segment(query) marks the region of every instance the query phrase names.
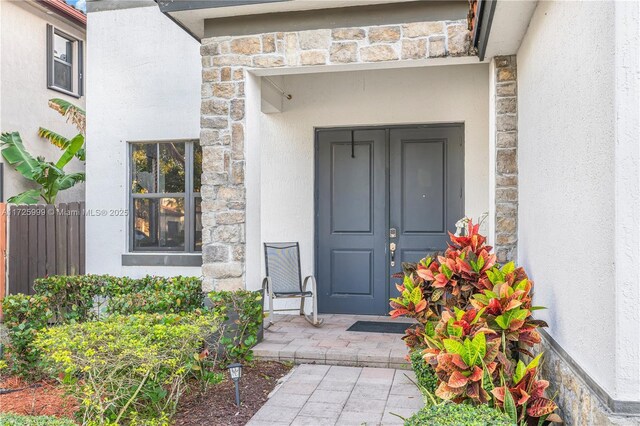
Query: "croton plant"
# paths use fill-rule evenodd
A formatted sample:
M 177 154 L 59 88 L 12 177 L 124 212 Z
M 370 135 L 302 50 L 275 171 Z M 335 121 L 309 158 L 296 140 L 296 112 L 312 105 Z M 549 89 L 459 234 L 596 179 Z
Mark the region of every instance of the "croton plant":
M 409 328 L 403 338 L 410 349 L 421 351 L 425 360 L 434 370 L 439 382 L 435 393 L 439 398 L 459 403 L 486 404 L 498 407 L 508 414 L 516 424 L 533 425 L 561 420 L 554 412 L 558 406 L 544 395 L 549 382 L 537 379 L 537 370 L 541 354 L 535 358 L 531 348 L 542 340 L 537 328 L 547 326 L 544 321 L 533 319 L 532 312 L 542 307 L 532 306 L 533 284 L 523 269 L 510 262 L 503 265 L 498 264 L 491 246 L 486 245 L 486 237 L 479 233 L 479 225 L 469 220 L 465 235 L 457 236 L 450 233 L 450 243 L 443 254 L 423 259 L 416 264 L 403 264 L 404 274 L 395 277 L 404 279 L 402 284 L 395 284 L 401 295 L 390 300 L 392 318 L 409 317 L 417 320 L 417 324 Z M 532 359 L 527 365 L 521 358 L 524 354 Z

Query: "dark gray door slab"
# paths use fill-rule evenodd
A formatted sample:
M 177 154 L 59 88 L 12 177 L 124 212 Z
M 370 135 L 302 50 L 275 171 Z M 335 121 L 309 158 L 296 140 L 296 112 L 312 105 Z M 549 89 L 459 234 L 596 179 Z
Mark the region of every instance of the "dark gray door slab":
M 317 273 L 320 313 L 352 313 L 356 314 L 383 313 L 386 308 L 385 297 L 386 293 L 385 230 L 387 221 L 385 192 L 386 184 L 386 131 L 382 130 L 335 130 L 317 131 L 318 158 L 317 177 Z
M 464 132 L 462 125 L 453 126 L 395 129 L 390 130 L 390 228 L 396 229 L 396 238 L 390 238 L 390 242 L 396 244 L 395 265 L 391 267 L 391 274 L 402 272 L 401 262 L 416 262 L 428 255 L 445 250 L 449 241 L 448 232 L 455 232 L 455 224 L 464 214 L 464 148 L 463 144 Z
M 401 271 L 402 261 L 417 261 L 427 254 L 446 249 L 447 231 L 455 230 L 454 224 L 464 213 L 463 187 L 464 177 L 464 131 L 462 125 L 438 125 L 377 128 L 336 129 L 318 130 L 316 136 L 316 270 L 319 298 L 319 312 L 326 313 L 374 314 L 387 314 L 391 274 Z M 394 266 L 391 265 L 390 243 L 395 243 Z M 390 234 L 391 227 L 396 230 L 395 237 Z

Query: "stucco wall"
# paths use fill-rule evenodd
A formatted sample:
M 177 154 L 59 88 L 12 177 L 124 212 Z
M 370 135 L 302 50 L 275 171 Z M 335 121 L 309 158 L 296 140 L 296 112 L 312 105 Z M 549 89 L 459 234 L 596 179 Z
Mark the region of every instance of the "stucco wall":
M 260 114 L 259 130 L 261 150 L 261 241 L 300 241 L 303 275 L 314 272 L 314 127 L 457 122 L 465 122 L 465 210 L 467 215 L 477 217 L 488 210 L 489 194 L 488 96 L 489 72 L 488 64 L 428 67 L 405 69 L 327 73 L 285 76 L 277 81 L 294 97 L 291 101 L 283 100 L 283 113 Z M 257 265 L 247 262 L 247 276 L 253 276 L 252 270 Z M 256 280 L 249 280 L 247 286 L 252 287 Z
M 201 72 L 199 44 L 160 12 L 154 3 L 147 7 L 89 13 L 88 37 L 91 41 L 88 49 L 90 78 L 87 82 L 88 138 L 93 146 L 87 158 L 87 209 L 128 209 L 127 182 L 127 141 L 147 141 L 174 139 L 198 139 L 200 132 L 200 98 Z M 128 218 L 115 216 L 107 217 L 89 216 L 86 223 L 87 272 L 139 276 L 148 273 L 167 275 L 186 274 L 200 276 L 200 267 L 122 267 L 121 255 L 127 252 Z
M 47 128 L 68 137 L 74 137 L 78 132 L 75 126 L 66 123 L 64 118 L 48 107 L 48 100 L 52 98 L 62 98 L 84 108 L 86 98 L 77 99 L 47 88 L 46 41 L 48 23 L 81 40 L 85 39 L 84 30 L 69 24 L 53 15 L 49 15 L 27 2 L 2 0 L 0 10 L 0 49 L 1 53 L 0 68 L 1 84 L 0 131 L 7 132 L 18 131 L 28 150 L 35 156 L 43 156 L 49 161 L 57 161 L 61 154 L 60 150 L 45 140 L 38 137 L 37 131 L 40 126 Z M 4 200 L 30 188 L 29 182 L 9 166 L 4 166 Z M 84 199 L 84 184 L 80 184 L 59 194 L 57 202 L 78 201 Z M 73 159 L 65 169 L 72 172 L 82 171 L 84 167 L 83 162 Z
M 518 53 L 519 179 L 519 215 L 518 258 L 536 283 L 535 303 L 549 308 L 535 314 L 549 323 L 549 333 L 598 384 L 615 397 L 615 331 L 614 210 L 614 102 L 615 98 L 613 2 L 540 2 Z

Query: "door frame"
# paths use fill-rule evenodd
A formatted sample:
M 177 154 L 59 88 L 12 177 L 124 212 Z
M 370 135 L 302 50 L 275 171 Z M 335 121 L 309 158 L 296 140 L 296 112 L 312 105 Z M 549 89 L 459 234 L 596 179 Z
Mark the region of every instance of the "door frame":
M 361 131 L 362 130 L 385 130 L 385 221 L 388 231 L 390 224 L 390 131 L 396 129 L 436 128 L 447 127 L 458 127 L 462 129 L 462 159 L 464 167 L 466 157 L 465 122 L 454 122 L 434 123 L 400 124 L 392 125 L 369 125 L 351 126 L 347 125 L 337 126 L 324 126 L 314 127 L 314 237 L 314 241 L 313 245 L 314 249 L 314 276 L 318 277 L 319 231 L 319 186 L 318 188 L 320 167 L 319 166 L 319 143 L 318 134 L 320 131 L 343 130 Z M 385 243 L 385 271 L 387 283 L 385 291 L 385 297 L 388 301 L 390 297 L 390 285 L 391 283 L 389 249 L 388 251 L 389 239 L 388 232 L 386 232 Z M 465 210 L 466 202 L 465 198 L 466 186 L 466 172 L 462 180 L 462 197 L 463 213 Z M 466 171 L 463 166 L 463 173 Z

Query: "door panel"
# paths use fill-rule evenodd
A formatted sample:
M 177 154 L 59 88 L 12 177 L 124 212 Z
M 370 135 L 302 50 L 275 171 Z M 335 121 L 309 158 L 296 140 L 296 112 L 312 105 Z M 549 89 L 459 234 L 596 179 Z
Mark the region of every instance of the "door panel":
M 448 231 L 455 232 L 455 222 L 464 215 L 463 188 L 464 169 L 463 130 L 462 126 L 431 126 L 390 130 L 390 227 L 396 229 L 397 237 L 390 240 L 396 243 L 395 265 L 391 267 L 391 274 L 402 271 L 402 262 L 416 262 L 427 255 L 446 250 L 448 239 Z
M 317 132 L 318 149 L 317 176 L 317 274 L 320 312 L 331 313 L 384 313 L 386 309 L 386 272 L 385 239 L 387 218 L 385 189 L 386 185 L 386 130 L 359 130 L 353 132 L 353 148 L 351 130 L 323 130 Z
M 316 184 L 316 275 L 318 283 L 319 311 L 323 313 L 387 314 L 391 274 L 402 271 L 401 262 L 415 262 L 428 255 L 446 248 L 448 237 L 447 231 L 455 231 L 455 222 L 464 215 L 463 188 L 464 174 L 463 125 L 441 125 L 359 130 L 330 129 L 317 131 Z M 395 265 L 391 266 L 390 245 L 396 243 L 394 258 Z M 391 237 L 390 228 L 396 228 L 396 237 Z

